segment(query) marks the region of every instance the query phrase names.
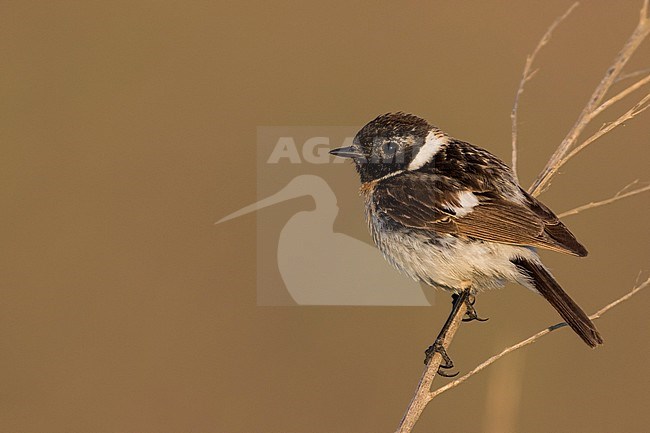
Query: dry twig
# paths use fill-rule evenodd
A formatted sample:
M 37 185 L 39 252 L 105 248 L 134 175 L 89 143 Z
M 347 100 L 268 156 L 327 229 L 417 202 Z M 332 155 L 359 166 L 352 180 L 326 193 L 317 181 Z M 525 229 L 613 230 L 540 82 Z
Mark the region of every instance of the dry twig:
M 644 85 L 650 81 L 650 74 L 622 91 L 602 104 L 594 110 L 592 116 L 595 117 L 610 106 L 622 99 L 631 93 Z
M 640 13 L 639 23 L 613 62 L 596 88 L 574 125 L 553 154 L 542 171 L 530 187 L 529 192 L 534 196 L 538 196 L 547 186 L 560 167 L 576 154 L 572 150 L 580 135 L 595 116 L 603 110 L 599 108 L 606 94 L 612 85 L 619 77 L 624 67 L 637 49 L 650 32 L 650 19 L 648 15 L 648 0 L 644 0 Z M 588 139 L 587 145 L 604 134 L 597 134 Z M 612 123 L 620 122 L 609 130 L 637 114 L 637 113 L 623 120 L 619 119 Z
M 506 355 L 533 343 L 542 337 L 560 328 L 567 326 L 566 322 L 561 322 L 547 328 L 516 344 L 506 348 L 498 354 L 491 357 L 476 367 L 466 374 L 433 391 L 429 390 L 440 362 L 440 358 L 434 369 L 426 368 L 418 386 L 416 393 L 396 433 L 407 433 L 411 431 L 415 423 L 428 403 L 434 398 L 448 390 L 457 386 Z M 593 320 L 600 318 L 606 312 L 623 302 L 626 301 L 650 284 L 650 277 L 647 280 L 633 288 L 630 292 L 607 305 L 588 317 Z M 451 341 L 460 321 L 462 314 L 458 316 L 459 320 L 450 336 Z
M 617 82 L 622 81 L 636 76 L 648 73 L 650 73 L 650 68 L 649 68 L 641 70 L 635 71 L 631 73 L 625 74 L 620 75 L 618 79 L 614 81 Z
M 613 122 L 604 125 L 594 134 L 579 145 L 575 147 L 567 154 L 562 157 L 554 166 L 549 175 L 548 179 L 562 166 L 581 151 L 599 138 L 621 125 L 626 121 L 631 119 L 642 112 L 649 108 L 648 102 L 650 102 L 650 94 L 648 94 L 631 108 Z M 537 194 L 531 193 L 534 195 L 538 195 L 542 191 L 538 189 Z
M 566 322 L 562 322 L 551 326 L 516 344 L 512 346 L 508 347 L 498 354 L 493 356 L 463 376 L 432 392 L 427 397 L 429 401 L 444 392 L 459 385 L 477 373 L 484 369 L 504 356 L 523 347 L 533 343 L 543 336 L 548 334 L 557 329 L 567 326 Z M 650 284 L 650 277 L 646 281 L 632 289 L 630 292 L 607 305 L 589 317 L 592 320 L 597 319 L 612 308 L 629 299 Z
M 435 353 L 431 358 L 426 366 L 416 389 L 413 399 L 412 399 L 406 412 L 401 421 L 397 433 L 403 433 L 410 432 L 424 409 L 431 399 L 431 386 L 442 361 L 442 357 L 439 353 Z M 443 340 L 443 347 L 448 348 L 452 340 L 462 321 L 462 318 L 467 310 L 466 304 L 462 303 L 458 312 L 454 317 L 448 331 Z
M 636 184 L 639 181 L 635 181 L 625 187 L 618 192 L 611 198 L 596 202 L 592 202 L 575 208 L 564 212 L 558 215 L 558 217 L 562 218 L 567 216 L 574 215 L 586 210 L 602 206 L 646 191 L 650 191 L 650 185 L 648 185 L 625 192 L 627 190 L 632 186 Z
M 549 42 L 553 32 L 558 25 L 580 4 L 575 1 L 565 13 L 554 21 L 543 36 L 532 53 L 527 57 L 521 80 L 518 87 L 511 115 L 512 145 L 512 168 L 515 178 L 518 182 L 517 166 L 518 148 L 517 149 L 518 131 L 518 109 L 520 96 L 523 93 L 525 84 L 534 77 L 538 70 L 532 70 L 532 65 L 539 51 Z

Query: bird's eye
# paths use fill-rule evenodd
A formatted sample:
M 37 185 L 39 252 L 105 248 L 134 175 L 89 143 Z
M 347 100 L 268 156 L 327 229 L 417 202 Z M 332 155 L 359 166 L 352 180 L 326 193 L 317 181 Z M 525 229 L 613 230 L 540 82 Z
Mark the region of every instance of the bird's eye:
M 397 149 L 397 144 L 394 142 L 390 141 L 383 144 L 383 153 L 386 155 L 390 155 L 394 154 Z

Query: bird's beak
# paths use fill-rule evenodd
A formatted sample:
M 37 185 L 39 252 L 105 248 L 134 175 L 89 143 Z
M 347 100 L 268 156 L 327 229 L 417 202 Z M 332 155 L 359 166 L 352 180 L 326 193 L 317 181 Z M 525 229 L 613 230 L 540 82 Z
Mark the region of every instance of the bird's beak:
M 361 152 L 359 148 L 355 146 L 351 146 L 347 147 L 343 147 L 331 150 L 329 153 L 336 156 L 340 157 L 349 158 L 359 158 L 365 156 Z

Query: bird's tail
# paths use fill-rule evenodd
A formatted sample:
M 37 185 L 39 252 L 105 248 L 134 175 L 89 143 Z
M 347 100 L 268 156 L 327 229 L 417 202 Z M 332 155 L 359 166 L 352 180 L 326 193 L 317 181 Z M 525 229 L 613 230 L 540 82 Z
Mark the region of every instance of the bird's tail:
M 521 258 L 515 258 L 512 262 L 529 281 L 540 294 L 557 310 L 560 315 L 573 330 L 582 338 L 585 343 L 591 347 L 595 347 L 604 341 L 595 326 L 580 307 L 567 294 L 543 265 Z

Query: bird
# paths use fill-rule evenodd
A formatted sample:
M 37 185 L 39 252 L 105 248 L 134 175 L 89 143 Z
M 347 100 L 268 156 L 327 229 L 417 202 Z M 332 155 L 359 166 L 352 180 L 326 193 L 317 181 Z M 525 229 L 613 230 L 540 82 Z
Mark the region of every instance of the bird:
M 423 118 L 402 112 L 380 115 L 360 129 L 350 146 L 334 149 L 329 152 L 338 157 L 351 158 L 361 181 L 360 193 L 365 204 L 365 217 L 372 239 L 387 261 L 401 273 L 435 288 L 452 292 L 455 309 L 461 301 L 467 305 L 468 320 L 479 319 L 473 306 L 476 294 L 491 289 L 503 287 L 507 281 L 517 283 L 541 295 L 587 345 L 593 348 L 603 343 L 603 339 L 593 323 L 579 306 L 563 289 L 540 259 L 537 250 L 544 249 L 580 257 L 588 256 L 587 250 L 551 210 L 521 187 L 509 166 L 485 149 L 452 137 Z M 441 368 L 451 368 L 453 364 L 441 343 L 451 319 L 451 315 L 435 343 L 426 350 L 425 364 L 436 351 L 443 357 Z
M 405 285 L 400 283 L 401 277 L 388 269 L 382 270 L 383 259 L 377 250 L 367 243 L 345 234 L 334 232 L 333 225 L 339 211 L 336 196 L 327 182 L 319 176 L 303 174 L 293 178 L 279 191 L 220 219 L 216 225 L 258 210 L 304 196 L 312 197 L 315 206 L 313 210 L 296 212 L 284 225 L 280 233 L 277 246 L 272 249 L 277 257 L 257 256 L 260 261 L 275 260 L 287 292 L 297 305 L 358 305 L 431 306 L 421 286 L 415 282 Z M 268 302 L 277 306 L 277 295 L 271 293 L 272 285 L 265 283 L 259 287 L 265 293 L 258 297 L 258 302 Z M 368 285 L 361 285 L 358 281 L 364 281 Z M 265 226 L 259 225 L 258 230 Z M 333 268 L 338 272 L 331 272 Z

